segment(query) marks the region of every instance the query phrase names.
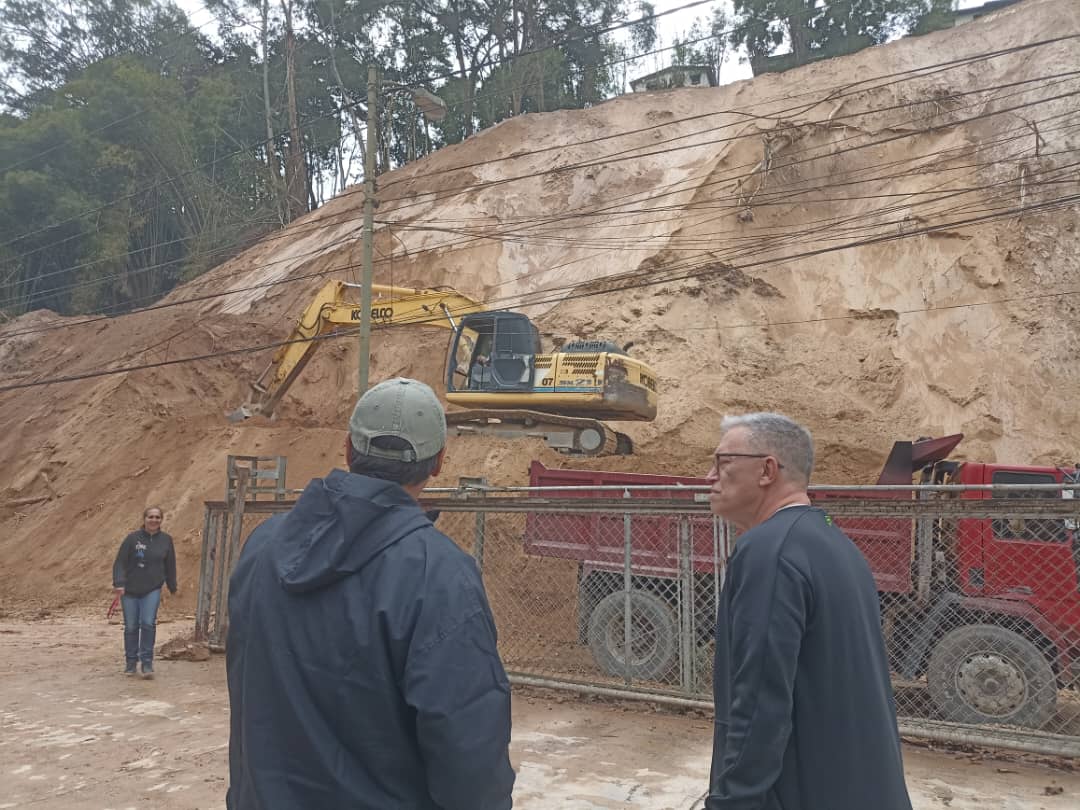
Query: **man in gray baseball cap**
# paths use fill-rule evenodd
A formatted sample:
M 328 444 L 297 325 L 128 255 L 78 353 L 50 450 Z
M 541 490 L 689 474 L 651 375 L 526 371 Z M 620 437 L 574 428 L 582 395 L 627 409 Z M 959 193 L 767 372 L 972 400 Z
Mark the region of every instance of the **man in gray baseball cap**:
M 494 622 L 475 562 L 434 526 L 416 499 L 441 466 L 446 442 L 446 417 L 436 395 L 425 383 L 399 377 L 376 385 L 358 400 L 350 420 L 346 452 L 350 472 L 338 470 L 310 482 L 292 510 L 264 523 L 250 535 L 230 582 L 227 665 L 231 712 L 229 810 L 268 810 L 301 807 L 348 807 L 362 810 L 404 807 L 422 810 L 509 810 L 514 776 L 509 760 L 510 690 L 497 650 Z
M 438 473 L 446 440 L 446 424 L 444 411 L 432 389 L 423 383 L 408 378 L 395 378 L 376 385 L 361 397 L 354 409 L 349 425 L 349 441 L 347 445 L 347 458 L 351 466 L 353 458 L 408 463 L 438 459 L 438 464 L 432 463 L 427 470 L 417 466 L 410 478 L 425 472 L 424 480 Z M 370 462 L 364 471 L 371 468 Z M 397 481 L 406 484 L 413 482 Z

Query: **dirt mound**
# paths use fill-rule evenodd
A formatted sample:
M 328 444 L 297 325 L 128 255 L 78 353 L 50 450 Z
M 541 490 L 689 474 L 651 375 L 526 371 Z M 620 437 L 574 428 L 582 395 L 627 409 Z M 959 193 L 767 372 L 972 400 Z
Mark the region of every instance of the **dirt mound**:
M 1080 453 L 1073 403 L 1080 401 L 1080 338 L 1075 291 L 1080 289 L 1078 210 L 1060 201 L 1075 193 L 1080 51 L 1073 39 L 1023 46 L 1080 33 L 1080 15 L 1072 0 L 1028 0 L 977 23 L 721 88 L 631 94 L 590 109 L 518 117 L 380 179 L 375 280 L 404 286 L 450 286 L 499 306 L 523 309 L 550 339 L 605 337 L 627 343 L 659 373 L 661 413 L 654 423 L 618 426 L 633 437 L 637 456 L 579 465 L 688 474 L 704 471 L 722 414 L 751 409 L 782 410 L 808 423 L 817 435 L 821 481 L 870 481 L 894 440 L 963 430 L 967 457 L 1022 462 L 1074 462 Z M 112 555 L 147 503 L 163 505 L 180 557 L 181 605 L 193 607 L 205 499 L 222 498 L 227 454 L 287 455 L 291 487 L 340 463 L 342 432 L 356 387 L 356 347 L 351 339 L 323 345 L 272 419 L 229 425 L 222 416 L 242 400 L 271 353 L 239 354 L 0 395 L 0 610 L 90 603 L 108 592 Z M 9 383 L 262 345 L 282 338 L 314 290 L 331 277 L 357 280 L 361 195 L 350 191 L 170 296 L 173 302 L 222 291 L 231 295 L 81 326 L 49 313 L 31 313 L 0 329 L 0 371 Z M 522 483 L 531 457 L 552 466 L 576 464 L 540 446 L 452 439 L 445 480 L 480 474 L 497 483 Z M 446 331 L 403 328 L 374 333 L 373 377 L 409 374 L 442 389 Z

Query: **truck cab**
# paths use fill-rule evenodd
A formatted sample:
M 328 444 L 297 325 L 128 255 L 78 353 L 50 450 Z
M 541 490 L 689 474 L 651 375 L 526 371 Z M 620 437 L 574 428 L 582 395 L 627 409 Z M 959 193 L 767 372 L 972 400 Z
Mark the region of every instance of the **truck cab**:
M 965 594 L 1025 600 L 1035 605 L 1052 621 L 1080 626 L 1080 540 L 1074 519 L 1047 517 L 1043 518 L 975 520 L 962 521 L 957 535 L 964 540 L 958 551 L 958 586 Z M 1021 467 L 971 462 L 956 464 L 956 472 L 946 478 L 948 482 L 966 485 L 1035 485 L 1068 483 L 1068 471 L 1050 467 Z M 1060 490 L 1034 490 L 997 493 L 998 498 L 1073 498 L 1073 490 Z M 990 491 L 968 491 L 963 496 L 970 499 L 988 499 L 996 494 Z

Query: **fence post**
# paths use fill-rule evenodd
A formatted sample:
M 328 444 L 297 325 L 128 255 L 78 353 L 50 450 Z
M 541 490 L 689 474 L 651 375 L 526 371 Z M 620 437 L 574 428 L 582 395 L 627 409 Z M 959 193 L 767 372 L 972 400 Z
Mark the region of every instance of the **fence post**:
M 216 548 L 217 516 L 208 504 L 205 508 L 205 514 L 196 609 L 195 626 L 195 639 L 201 641 L 206 640 L 208 632 L 209 616 L 209 601 L 212 584 L 213 558 L 212 549 Z M 212 546 L 211 541 L 212 533 L 215 541 Z
M 212 585 L 212 595 L 208 607 L 208 624 L 211 615 L 213 619 L 213 630 L 208 632 L 208 641 L 211 647 L 219 643 L 220 633 L 221 607 L 224 597 L 226 555 L 225 543 L 229 528 L 230 511 L 226 510 L 220 513 L 212 545 L 213 550 L 210 577 Z
M 929 601 L 933 568 L 933 530 L 935 518 L 923 516 L 917 519 L 915 523 L 916 527 L 918 558 L 917 591 L 917 598 L 920 603 L 924 604 Z M 931 497 L 931 493 L 921 491 L 917 493 L 918 499 L 923 500 Z
M 486 510 L 482 509 L 476 510 L 474 532 L 474 547 L 473 552 L 475 561 L 482 574 L 484 569 L 484 552 L 486 529 Z M 485 498 L 488 482 L 486 478 L 462 478 L 461 483 L 467 482 L 480 489 L 480 497 Z
M 232 516 L 228 540 L 223 555 L 225 559 L 223 566 L 221 588 L 223 596 L 218 606 L 217 644 L 223 644 L 228 628 L 229 617 L 228 612 L 228 583 L 239 551 L 240 537 L 242 532 L 244 511 L 251 470 L 241 466 L 237 471 L 237 483 L 233 493 Z
M 694 575 L 692 561 L 692 535 L 690 519 L 685 515 L 680 517 L 678 522 L 680 583 L 679 591 L 680 613 L 680 637 L 681 687 L 686 694 L 693 694 L 696 678 L 696 659 L 695 598 Z
M 632 678 L 631 668 L 632 654 L 632 605 L 631 600 L 632 578 L 632 533 L 631 516 L 628 511 L 623 513 L 624 545 L 624 674 L 624 683 L 630 686 Z M 629 490 L 624 490 L 623 498 L 627 499 L 631 497 Z

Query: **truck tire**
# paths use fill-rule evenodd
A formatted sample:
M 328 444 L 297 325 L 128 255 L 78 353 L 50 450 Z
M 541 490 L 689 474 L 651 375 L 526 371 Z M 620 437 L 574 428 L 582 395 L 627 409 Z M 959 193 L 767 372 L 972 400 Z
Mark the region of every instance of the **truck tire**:
M 1028 639 L 1013 631 L 993 625 L 980 624 L 957 628 L 944 635 L 932 649 L 927 672 L 928 688 L 934 704 L 946 720 L 969 724 L 1006 724 L 1040 729 L 1052 716 L 1056 708 L 1057 686 L 1053 669 L 1040 649 Z
M 678 658 L 678 628 L 674 611 L 664 599 L 646 590 L 635 589 L 630 591 L 631 611 L 631 660 L 629 664 L 629 674 L 634 680 L 659 680 L 671 671 Z M 608 594 L 596 604 L 589 619 L 588 644 L 596 662 L 605 673 L 619 677 L 626 676 L 624 621 L 625 592 L 619 591 Z

